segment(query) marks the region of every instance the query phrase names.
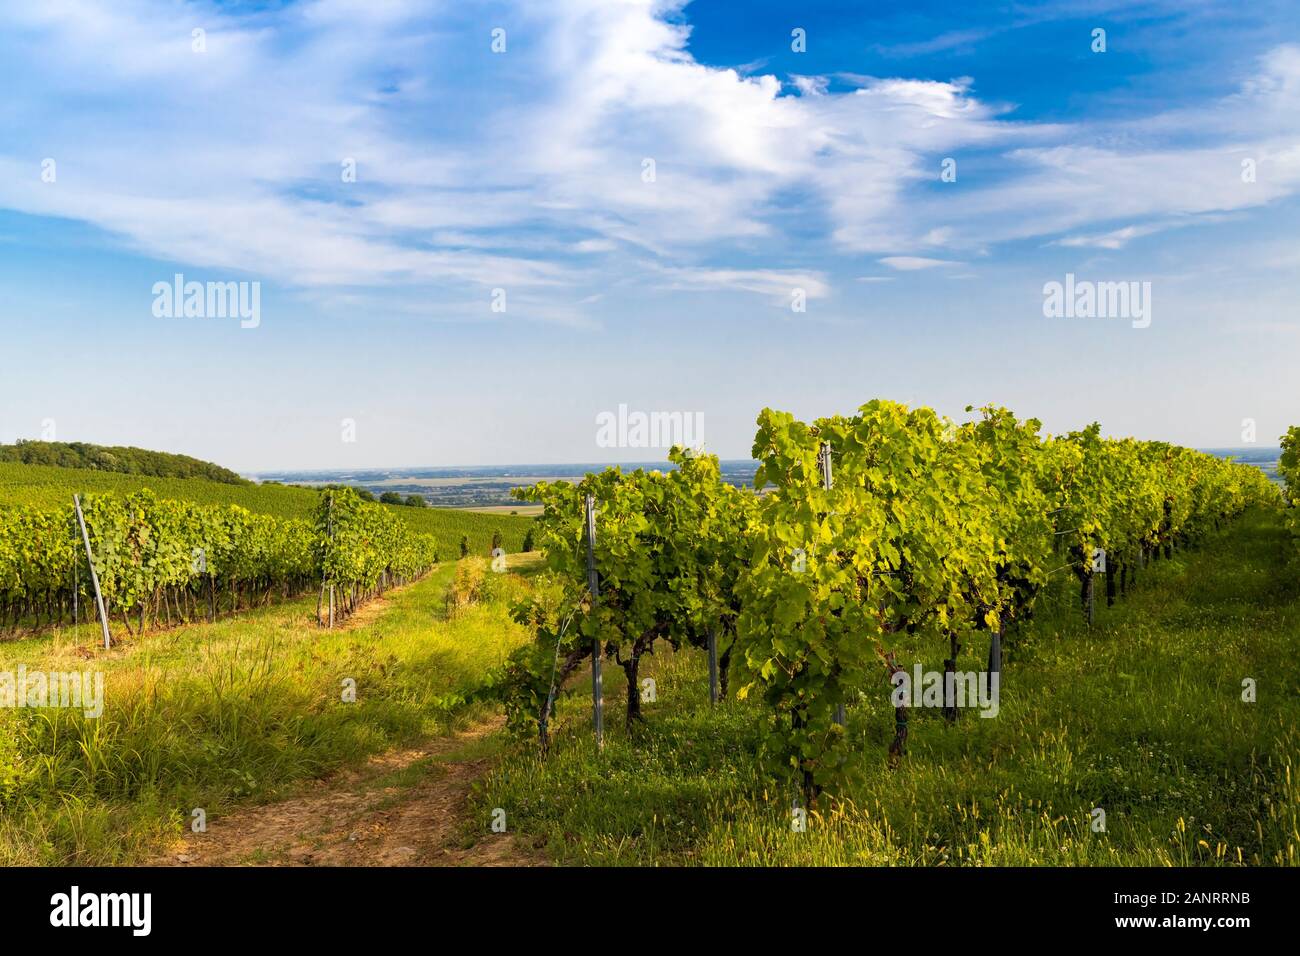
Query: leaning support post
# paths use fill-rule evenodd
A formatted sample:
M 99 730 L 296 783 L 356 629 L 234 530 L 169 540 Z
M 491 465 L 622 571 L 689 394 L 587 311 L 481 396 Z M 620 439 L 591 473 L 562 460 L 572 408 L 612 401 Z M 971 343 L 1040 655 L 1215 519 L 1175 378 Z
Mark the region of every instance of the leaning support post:
M 84 519 L 78 495 L 74 495 L 74 507 L 87 557 L 102 630 L 105 650 L 111 648 L 111 640 L 106 613 Z
M 74 630 L 79 626 L 79 612 L 78 603 L 79 581 L 79 562 L 73 560 L 73 567 L 72 609 Z M 73 528 L 74 540 L 77 535 L 77 528 Z

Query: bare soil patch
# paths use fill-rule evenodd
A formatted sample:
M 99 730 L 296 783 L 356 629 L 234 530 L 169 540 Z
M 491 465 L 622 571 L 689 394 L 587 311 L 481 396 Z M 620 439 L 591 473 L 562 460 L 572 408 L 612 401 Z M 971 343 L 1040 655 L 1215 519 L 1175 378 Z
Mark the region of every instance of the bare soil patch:
M 544 854 L 513 834 L 492 834 L 489 819 L 469 821 L 468 797 L 473 783 L 486 772 L 493 758 L 473 755 L 473 745 L 502 726 L 499 717 L 452 736 L 437 738 L 418 748 L 394 750 L 378 756 L 359 769 L 340 772 L 311 784 L 298 796 L 207 820 L 207 833 L 188 833 L 154 863 L 158 865 L 201 866 L 263 865 L 268 866 L 530 866 L 547 864 Z

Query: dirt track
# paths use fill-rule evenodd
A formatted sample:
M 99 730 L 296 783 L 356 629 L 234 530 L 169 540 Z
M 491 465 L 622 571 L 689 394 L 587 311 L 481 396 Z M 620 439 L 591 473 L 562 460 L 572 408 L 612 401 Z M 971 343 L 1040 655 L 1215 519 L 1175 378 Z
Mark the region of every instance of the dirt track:
M 270 866 L 435 866 L 546 865 L 544 855 L 509 834 L 492 834 L 488 820 L 469 822 L 467 800 L 473 782 L 487 770 L 491 758 L 473 756 L 474 744 L 501 726 L 500 717 L 453 736 L 431 740 L 422 748 L 391 751 L 373 758 L 363 768 L 342 772 L 309 785 L 300 796 L 207 820 L 207 833 L 188 833 L 154 863 L 158 865 L 195 866 L 265 865 Z

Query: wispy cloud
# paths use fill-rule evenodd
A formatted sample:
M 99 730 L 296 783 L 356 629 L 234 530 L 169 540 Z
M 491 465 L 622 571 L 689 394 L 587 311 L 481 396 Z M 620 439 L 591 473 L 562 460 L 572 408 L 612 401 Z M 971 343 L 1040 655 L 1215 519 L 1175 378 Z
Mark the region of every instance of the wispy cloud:
M 878 260 L 883 264 L 900 271 L 914 271 L 945 267 L 964 266 L 965 263 L 956 261 L 932 258 L 912 256 L 891 256 L 882 258 Z
M 162 7 L 133 0 L 106 5 L 71 1 L 15 7 L 0 45 L 1 77 L 22 77 L 26 97 L 1 115 L 0 206 L 26 213 L 85 221 L 158 259 L 249 272 L 309 290 L 408 285 L 416 296 L 438 287 L 473 302 L 494 286 L 521 289 L 564 316 L 602 281 L 593 265 L 610 256 L 623 273 L 672 288 L 727 289 L 774 299 L 798 284 L 812 297 L 829 296 L 832 268 L 809 270 L 790 260 L 790 196 L 798 194 L 802 243 L 815 244 L 830 258 L 870 254 L 900 272 L 956 265 L 992 244 L 1035 236 L 1067 246 L 1113 249 L 1174 224 L 1275 202 L 1300 190 L 1300 47 L 1279 46 L 1226 98 L 1106 125 L 1013 122 L 1010 105 L 982 102 L 968 78 L 847 77 L 853 88 L 833 92 L 823 76 L 796 77 L 796 92 L 775 76 L 704 65 L 693 58 L 681 1 L 593 0 L 499 8 L 509 36 L 507 53 L 492 54 L 485 19 L 439 3 L 324 0 L 251 12 L 211 2 Z M 1008 175 L 939 185 L 940 160 L 994 156 Z M 986 31 L 969 28 L 912 45 L 918 53 L 976 42 Z M 48 155 L 59 163 L 57 183 L 41 182 L 39 162 Z M 343 182 L 340 165 L 355 159 L 356 182 Z M 206 30 L 206 51 L 193 51 L 194 29 Z M 1242 181 L 1242 160 L 1253 163 L 1255 179 Z M 825 224 L 809 238 L 807 221 Z
M 1154 234 L 1172 227 L 1173 224 L 1154 223 L 1141 226 L 1129 226 L 1099 234 L 1068 236 L 1055 241 L 1055 244 L 1067 247 L 1098 248 L 1112 250 L 1121 249 L 1134 239 Z
M 952 30 L 926 40 L 892 44 L 874 44 L 872 49 L 879 54 L 891 57 L 909 57 L 930 54 L 958 49 L 967 49 L 999 31 L 993 28 L 973 28 L 969 29 Z

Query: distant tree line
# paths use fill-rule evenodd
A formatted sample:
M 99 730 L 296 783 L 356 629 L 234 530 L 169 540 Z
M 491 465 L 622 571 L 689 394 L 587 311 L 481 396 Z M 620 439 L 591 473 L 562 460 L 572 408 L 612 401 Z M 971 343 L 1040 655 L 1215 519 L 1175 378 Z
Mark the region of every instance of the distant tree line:
M 105 446 L 79 442 L 52 442 L 20 439 L 13 445 L 0 445 L 0 462 L 8 462 L 69 468 L 76 468 L 166 478 L 199 478 L 232 485 L 249 484 L 236 473 L 212 463 L 183 455 L 152 451 L 133 447 Z
M 334 490 L 349 489 L 357 494 L 363 501 L 380 503 L 400 506 L 421 508 L 428 507 L 428 503 L 423 497 L 413 494 L 404 496 L 396 492 L 385 492 L 376 498 L 373 492 L 363 487 L 340 484 L 330 484 L 319 487 L 323 490 Z
M 379 499 L 382 503 L 410 507 L 428 507 L 427 502 L 423 497 L 414 494 L 403 496 L 399 493 L 390 491 L 382 494 Z

